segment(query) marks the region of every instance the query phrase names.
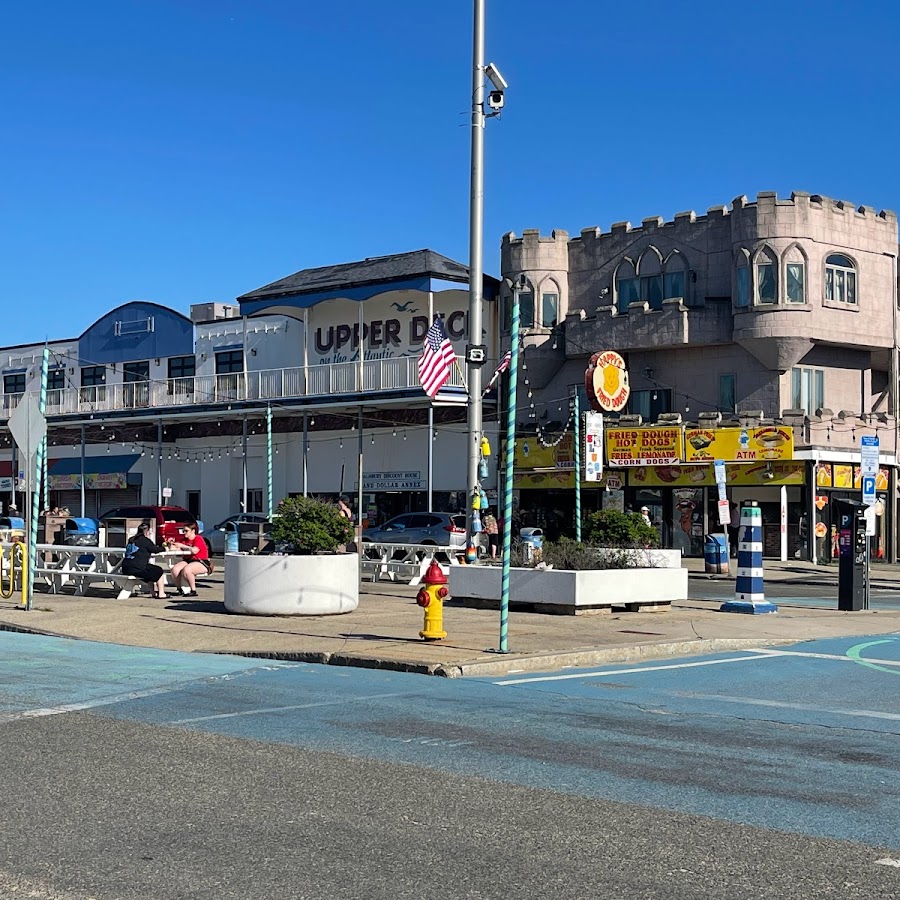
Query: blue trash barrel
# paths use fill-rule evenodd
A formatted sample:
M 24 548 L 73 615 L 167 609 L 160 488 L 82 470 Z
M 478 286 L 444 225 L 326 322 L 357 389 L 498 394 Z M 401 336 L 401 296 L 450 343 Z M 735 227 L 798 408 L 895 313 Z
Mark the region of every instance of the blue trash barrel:
M 715 534 L 704 536 L 704 550 L 705 570 L 707 574 L 729 574 L 729 563 L 728 540 L 726 535 Z
M 229 521 L 225 523 L 225 552 L 239 552 L 239 530 L 236 522 Z

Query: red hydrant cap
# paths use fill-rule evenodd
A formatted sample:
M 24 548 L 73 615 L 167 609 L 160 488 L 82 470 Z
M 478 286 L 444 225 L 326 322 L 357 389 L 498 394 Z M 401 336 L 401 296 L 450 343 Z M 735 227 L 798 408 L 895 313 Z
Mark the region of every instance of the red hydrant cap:
M 423 583 L 427 585 L 443 584 L 447 584 L 448 580 L 441 569 L 439 564 L 434 559 L 423 577 Z

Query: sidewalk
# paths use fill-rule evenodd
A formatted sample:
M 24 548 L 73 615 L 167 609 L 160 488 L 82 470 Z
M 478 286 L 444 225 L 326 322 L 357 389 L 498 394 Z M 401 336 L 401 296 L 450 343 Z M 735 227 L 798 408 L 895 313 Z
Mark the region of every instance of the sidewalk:
M 838 566 L 836 561 L 828 565 L 821 565 L 799 560 L 783 562 L 766 559 L 764 563 L 764 577 L 766 582 L 817 585 L 838 585 Z M 870 567 L 871 583 L 883 587 L 900 587 L 900 565 L 872 563 Z M 731 575 L 706 575 L 704 559 L 689 558 L 682 561 L 683 567 L 688 569 L 690 578 L 735 579 L 737 562 L 734 558 L 730 559 Z
M 223 607 L 223 578 L 217 571 L 197 599 L 159 600 L 144 595 L 121 602 L 98 591 L 87 597 L 36 593 L 32 610 L 27 612 L 8 601 L 0 601 L 0 630 L 30 631 L 81 639 L 183 651 L 245 654 L 265 657 L 445 675 L 497 675 L 514 671 L 551 671 L 567 666 L 593 665 L 712 652 L 833 637 L 900 633 L 900 611 L 841 612 L 834 609 L 782 606 L 777 614 L 755 616 L 718 612 L 720 601 L 686 600 L 663 612 L 610 613 L 572 617 L 519 612 L 509 613 L 508 654 L 499 654 L 499 612 L 448 605 L 443 613 L 448 639 L 430 644 L 417 637 L 424 615 L 414 601 L 417 588 L 389 583 L 362 584 L 359 609 L 345 615 L 321 617 L 257 617 L 228 614 Z M 777 578 L 810 577 L 802 562 L 779 567 L 767 565 L 767 577 Z M 723 600 L 732 598 L 734 591 L 723 584 Z M 705 578 L 694 567 L 690 560 L 691 578 Z M 891 567 L 891 575 L 900 585 L 900 572 Z

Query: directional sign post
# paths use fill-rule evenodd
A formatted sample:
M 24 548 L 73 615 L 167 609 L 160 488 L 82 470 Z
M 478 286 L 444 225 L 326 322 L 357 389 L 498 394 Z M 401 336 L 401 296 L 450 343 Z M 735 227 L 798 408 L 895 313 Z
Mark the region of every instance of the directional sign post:
M 869 609 L 869 575 L 870 553 L 869 538 L 876 535 L 875 517 L 872 513 L 877 499 L 876 490 L 876 480 L 880 465 L 880 441 L 878 436 L 863 436 L 860 441 L 862 501 L 868 508 L 866 518 L 865 564 L 865 578 L 866 592 L 864 602 L 864 608 Z

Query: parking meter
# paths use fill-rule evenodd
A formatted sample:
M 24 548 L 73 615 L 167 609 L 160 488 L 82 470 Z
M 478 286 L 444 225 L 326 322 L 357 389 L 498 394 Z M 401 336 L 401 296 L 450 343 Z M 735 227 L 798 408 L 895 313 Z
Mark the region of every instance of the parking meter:
M 833 502 L 837 518 L 839 545 L 839 565 L 838 610 L 855 611 L 863 610 L 866 606 L 868 570 L 867 541 L 865 511 L 867 505 L 855 500 L 840 499 Z

